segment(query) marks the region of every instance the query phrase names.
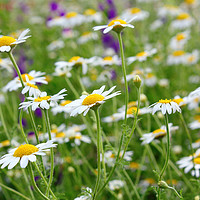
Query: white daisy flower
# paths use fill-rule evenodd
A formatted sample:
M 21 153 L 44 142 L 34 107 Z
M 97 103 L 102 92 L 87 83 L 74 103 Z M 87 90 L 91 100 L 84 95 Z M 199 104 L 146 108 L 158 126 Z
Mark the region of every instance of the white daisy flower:
M 47 84 L 46 77 L 42 76 L 42 75 L 46 74 L 43 72 L 39 72 L 41 71 L 35 72 L 37 71 L 33 70 L 32 71 L 27 74 L 28 73 L 22 74 L 23 83 L 24 81 L 25 85 L 28 81 L 31 84 L 36 85 L 36 83 L 38 83 Z M 3 89 L 3 91 L 14 91 L 21 87 L 22 87 L 19 77 L 16 77 L 16 78 L 8 83 Z
M 12 63 L 9 58 L 3 58 L 1 59 L 0 57 L 0 69 L 5 69 L 9 72 L 12 73 L 13 71 Z
M 117 31 L 115 32 L 120 32 L 126 27 L 134 28 L 134 26 L 130 24 L 128 24 L 134 20 L 134 18 L 132 18 L 132 19 L 128 21 L 120 19 L 116 19 L 111 21 L 108 25 L 97 26 L 93 27 L 94 32 L 95 31 L 99 30 L 104 29 L 103 33 L 105 34 L 112 30 Z
M 94 63 L 95 57 L 89 58 L 90 59 L 83 58 L 79 56 L 75 56 L 71 58 L 68 62 L 64 61 L 60 61 L 55 63 L 56 66 L 64 66 L 62 67 L 66 66 L 75 68 L 82 67 L 82 73 L 85 74 L 87 73 L 88 64 L 91 64 L 93 61 Z
M 178 29 L 182 29 L 180 30 L 184 29 L 189 28 L 195 23 L 195 20 L 187 13 L 180 13 L 176 18 L 176 20 L 172 21 L 170 27 L 173 30 Z
M 142 134 L 144 135 L 139 139 L 143 141 L 142 144 L 142 145 L 151 143 L 153 140 L 163 138 L 167 133 L 166 125 L 165 127 L 164 125 L 159 128 L 161 129 L 157 129 L 152 132 L 146 134 Z M 178 130 L 179 127 L 177 126 L 173 126 L 172 122 L 171 124 L 170 122 L 168 125 L 169 129 L 169 131 L 170 133 L 174 131 Z
M 56 40 L 52 42 L 47 46 L 47 50 L 49 51 L 53 51 L 61 49 L 65 47 L 65 44 L 63 40 Z
M 189 173 L 187 172 L 191 171 L 192 176 L 196 176 L 198 178 L 200 175 L 200 149 L 196 149 L 198 150 L 194 153 L 193 157 L 191 154 L 190 156 L 181 158 L 180 160 L 176 162 L 179 166 L 180 169 L 185 168 L 184 171 L 185 173 Z
M 189 124 L 189 128 L 193 130 L 198 129 L 200 128 L 200 120 L 199 119 L 194 121 L 190 123 Z
M 99 57 L 96 57 L 95 63 L 94 61 L 92 64 L 92 66 L 100 66 L 104 67 L 102 66 L 118 65 L 118 66 L 121 65 L 121 59 L 117 56 L 119 55 L 116 55 L 112 56 L 107 56 L 103 58 Z
M 64 61 L 58 61 L 60 62 L 56 62 L 55 65 L 56 66 L 55 71 L 53 74 L 55 76 L 64 76 L 68 77 L 68 78 L 72 76 L 70 71 L 72 70 L 72 66 L 66 65 L 66 62 Z
M 78 99 L 74 101 L 69 104 L 66 105 L 66 106 L 69 110 L 70 114 L 71 112 L 70 116 L 75 116 L 78 114 L 79 114 L 83 113 L 84 117 L 88 112 L 88 111 L 96 106 L 98 106 L 102 104 L 107 100 L 114 97 L 115 96 L 119 95 L 122 93 L 119 91 L 115 92 L 111 94 L 110 93 L 114 90 L 116 86 L 114 86 L 107 91 L 103 92 L 105 88 L 105 85 L 100 88 L 101 89 L 95 90 L 91 93 L 93 94 L 85 95 L 83 95 Z
M 182 50 L 176 50 L 178 51 L 174 51 L 171 55 L 168 56 L 167 60 L 167 64 L 170 65 L 174 65 L 185 64 L 186 62 L 186 52 Z
M 145 75 L 144 84 L 148 86 L 149 87 L 154 87 L 155 86 L 157 82 L 157 77 L 152 73 L 150 72 Z
M 88 187 L 84 189 L 81 190 L 83 190 L 82 193 L 85 193 L 83 195 L 74 199 L 75 200 L 92 200 L 92 189 Z
M 167 16 L 173 16 L 171 17 L 179 15 L 182 11 L 178 6 L 170 5 L 166 5 L 162 7 L 161 6 L 158 10 L 158 13 L 157 13 L 159 17 L 163 18 Z
M 146 61 L 147 59 L 147 57 L 151 57 L 153 55 L 157 53 L 157 49 L 153 48 L 155 49 L 147 50 L 146 50 L 142 52 L 137 53 L 136 56 L 128 57 L 127 60 L 128 65 L 136 61 L 136 60 L 140 62 Z
M 134 22 L 135 21 L 141 21 L 147 18 L 148 18 L 149 14 L 149 12 L 139 9 L 141 8 L 133 7 L 135 8 L 131 8 L 123 12 L 121 16 L 123 16 L 120 18 L 128 18 L 130 19 L 135 18 Z
M 110 189 L 110 190 L 115 191 L 113 190 L 118 190 L 124 187 L 124 182 L 120 180 L 111 180 L 113 181 L 109 181 L 108 186 Z
M 28 92 L 29 92 L 29 96 L 38 96 L 42 93 L 41 92 L 36 85 L 32 84 L 27 81 L 25 84 L 25 86 L 22 91 L 21 93 L 24 94 Z
M 86 10 L 85 10 L 83 14 L 84 14 L 84 19 L 85 17 L 84 22 L 88 23 L 87 22 L 91 23 L 89 22 L 93 22 L 100 23 L 102 20 L 102 14 L 99 12 L 97 12 L 93 9 L 88 9 Z
M 10 141 L 8 140 L 3 140 L 5 141 L 1 141 L 0 144 L 0 148 L 10 146 Z
M 55 147 L 56 147 L 57 144 L 53 144 L 53 141 L 51 140 L 44 143 L 42 143 L 35 146 L 31 144 L 25 144 L 11 150 L 5 155 L 0 158 L 0 164 L 2 164 L 1 169 L 6 168 L 4 167 L 8 166 L 8 169 L 11 169 L 18 164 L 19 161 L 20 163 L 21 168 L 26 168 L 28 164 L 29 160 L 31 162 L 35 162 L 36 160 L 36 155 L 40 155 L 41 156 L 46 155 L 45 153 L 46 151 L 50 151 L 50 148 Z
M 192 97 L 190 98 L 195 97 L 200 97 L 200 87 L 197 88 L 197 89 L 190 93 L 188 97 Z
M 197 50 L 193 50 L 193 52 L 191 53 L 187 53 L 186 56 L 186 64 L 189 65 L 193 65 L 198 63 L 199 59 L 199 51 Z
M 72 28 L 76 26 L 78 26 L 84 23 L 85 18 L 84 15 L 79 14 L 76 12 L 75 12 L 71 11 L 73 12 L 69 12 L 64 16 L 64 20 L 62 26 L 62 27 L 67 28 Z
M 77 43 L 80 44 L 84 44 L 88 42 L 89 41 L 93 40 L 97 40 L 98 38 L 98 34 L 97 34 L 93 32 L 85 32 L 78 38 Z
M 25 42 L 26 42 L 26 39 L 32 36 L 26 36 L 26 34 L 31 30 L 27 29 L 25 30 L 19 35 L 18 39 L 16 39 L 10 36 L 4 36 L 0 37 L 0 52 L 10 52 L 12 48 L 18 44 Z
M 200 148 L 200 139 L 198 139 L 193 143 L 192 144 L 192 148 Z
M 163 26 L 164 22 L 160 19 L 158 19 L 154 21 L 153 22 L 150 26 L 150 30 L 153 31 L 154 31 Z
M 20 103 L 20 105 L 19 109 L 25 108 L 23 109 L 27 110 L 29 108 L 27 107 L 32 107 L 33 112 L 34 111 L 38 108 L 47 109 L 56 105 L 58 100 L 64 99 L 64 96 L 68 95 L 66 94 L 61 94 L 67 91 L 66 89 L 62 89 L 60 92 L 52 96 L 47 96 L 47 93 L 45 92 L 41 92 L 39 96 L 31 97 L 26 98 L 30 101 Z
M 155 112 L 160 111 L 161 111 L 164 116 L 166 113 L 171 114 L 173 113 L 171 112 L 175 113 L 177 111 L 181 113 L 181 110 L 177 103 L 170 99 L 171 100 L 164 99 L 166 100 L 161 100 L 163 99 L 159 100 L 159 102 L 157 102 L 151 105 L 150 108 L 153 107 L 152 109 L 152 113 L 154 116 Z
M 59 113 L 63 113 L 62 112 L 68 113 L 68 112 L 65 106 L 73 101 L 69 100 L 63 100 L 59 103 L 61 104 L 59 104 L 51 109 L 51 110 L 54 116 L 55 115 Z
M 178 50 L 183 49 L 185 44 L 186 44 L 188 40 L 190 37 L 190 31 L 186 30 L 188 31 L 186 31 L 176 34 L 176 36 L 172 37 L 170 41 L 170 45 L 169 43 L 171 49 Z

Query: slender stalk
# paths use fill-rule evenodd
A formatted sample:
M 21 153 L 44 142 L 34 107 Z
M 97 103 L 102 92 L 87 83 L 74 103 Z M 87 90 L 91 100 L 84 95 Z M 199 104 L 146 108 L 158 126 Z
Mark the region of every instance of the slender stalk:
M 28 166 L 28 170 L 31 177 L 31 181 L 34 188 L 43 199 L 50 200 L 48 197 L 43 194 L 37 186 L 35 181 L 33 172 L 31 162 Z
M 65 79 L 70 89 L 74 94 L 76 98 L 79 98 L 79 94 L 78 93 L 69 79 L 70 78 L 65 77 Z
M 128 84 L 126 78 L 126 72 L 125 59 L 124 55 L 123 44 L 122 40 L 121 33 L 119 33 L 117 34 L 118 38 L 120 47 L 120 51 L 122 64 L 122 69 L 124 78 L 125 88 L 125 116 L 124 123 L 126 126 L 127 122 L 127 114 L 128 102 L 129 98 L 128 93 Z
M 23 112 L 21 109 L 19 114 L 20 118 L 19 120 L 20 124 L 21 133 L 24 139 L 27 144 L 29 143 L 25 134 L 22 123 L 22 118 Z
M 51 166 L 50 173 L 49 182 L 46 193 L 47 195 L 49 194 L 49 190 L 50 190 L 53 179 L 54 165 L 54 154 L 53 149 L 52 147 L 50 151 L 51 157 Z M 49 140 L 53 139 L 51 137 L 51 130 L 49 118 L 48 114 L 48 110 L 43 111 L 45 112 L 45 114 L 46 126 L 49 138 Z
M 82 82 L 80 75 L 81 74 L 76 75 L 78 76 L 78 80 L 81 87 L 82 92 L 87 90 L 85 88 L 85 87 Z
M 104 157 L 104 151 L 103 146 L 102 137 L 100 137 L 100 145 L 101 149 L 102 161 L 103 170 L 104 174 L 103 172 L 104 176 L 104 181 L 106 181 L 106 177 L 107 179 L 106 174 L 106 167 Z
M 159 176 L 159 180 L 161 180 L 164 173 L 167 167 L 169 159 L 170 159 L 170 137 L 169 133 L 168 120 L 168 115 L 166 112 L 165 116 L 165 120 L 167 132 L 167 153 L 165 163 L 162 170 L 161 171 L 160 175 Z
M 174 187 L 170 187 L 169 185 L 169 189 L 173 190 L 177 196 L 181 199 L 183 199 L 183 197 L 178 193 Z
M 93 196 L 93 200 L 97 199 L 96 198 L 97 192 L 100 182 L 101 172 L 101 167 L 100 154 L 101 142 L 100 144 L 101 137 L 100 122 L 100 120 L 98 108 L 94 110 L 95 112 L 96 117 L 97 129 L 97 159 L 98 171 L 97 178 L 94 190 Z

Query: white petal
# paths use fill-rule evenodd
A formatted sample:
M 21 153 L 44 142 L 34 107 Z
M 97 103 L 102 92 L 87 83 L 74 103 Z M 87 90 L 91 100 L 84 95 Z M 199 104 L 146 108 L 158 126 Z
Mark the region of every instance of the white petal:
M 28 156 L 23 156 L 21 159 L 20 164 L 21 168 L 25 168 L 28 164 Z
M 18 161 L 19 163 L 20 157 L 15 157 L 15 159 L 9 164 L 8 169 L 12 169 L 16 164 L 17 166 Z

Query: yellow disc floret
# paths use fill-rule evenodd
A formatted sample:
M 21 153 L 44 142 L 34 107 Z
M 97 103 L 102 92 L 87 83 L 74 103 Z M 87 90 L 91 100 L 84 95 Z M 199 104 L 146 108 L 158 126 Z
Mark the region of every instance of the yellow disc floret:
M 12 46 L 12 43 L 16 41 L 17 40 L 12 37 L 8 36 L 3 36 L 1 37 L 0 38 L 0 47 L 5 46 Z
M 116 23 L 114 22 L 119 22 L 121 24 L 127 24 L 127 22 L 123 20 L 119 19 L 115 19 L 117 20 L 112 20 L 108 25 L 108 26 L 112 26 Z M 119 25 L 119 24 L 118 23 L 118 25 Z
M 19 146 L 15 151 L 13 155 L 15 157 L 20 157 L 20 158 L 24 156 L 33 154 L 34 153 L 39 151 L 39 150 L 36 146 L 29 144 L 26 144 Z
M 134 7 L 136 8 L 132 8 L 131 11 L 131 13 L 134 14 L 141 12 L 141 9 Z
M 89 9 L 85 10 L 84 14 L 87 15 L 92 15 L 96 14 L 96 11 L 93 9 Z
M 141 52 L 137 54 L 136 53 L 136 57 L 141 57 L 149 55 L 146 53 L 148 52 L 142 51 L 144 52 Z
M 194 163 L 196 164 L 200 164 L 200 157 L 196 157 L 198 158 L 194 158 Z
M 79 60 L 81 58 L 79 56 L 75 56 L 73 57 L 68 61 L 71 62 L 75 62 Z
M 39 97 L 34 100 L 34 102 L 40 102 L 44 100 L 47 100 L 51 98 L 50 96 L 46 96 L 44 97 Z
M 176 39 L 179 41 L 180 41 L 186 38 L 185 34 L 184 33 L 180 33 L 176 35 Z
M 21 75 L 24 82 L 26 82 L 26 76 L 27 76 L 29 81 L 34 79 L 34 77 L 30 76 L 31 75 L 24 73 L 26 74 L 23 74 Z
M 130 115 L 134 113 L 136 113 L 137 109 L 137 107 L 130 107 L 129 109 L 128 107 L 127 114 L 131 114 Z
M 91 94 L 89 95 L 83 100 L 82 105 L 90 105 L 94 104 L 99 101 L 103 101 L 104 100 L 104 96 L 97 94 Z
M 155 137 L 157 139 L 166 135 L 166 131 L 162 129 L 157 129 L 151 133 L 155 134 L 159 134 Z
M 171 100 L 179 105 L 181 102 L 185 101 L 181 98 L 178 98 L 176 99 Z
M 165 99 L 165 100 L 160 99 L 162 100 L 159 100 L 158 104 L 159 103 L 165 103 L 166 104 L 172 102 L 171 98 L 170 100 Z
M 6 141 L 3 141 L 0 143 L 2 147 L 9 146 L 10 145 L 10 141 L 8 140 L 4 140 Z
M 131 162 L 129 165 L 130 168 L 133 169 L 138 169 L 140 165 L 139 164 L 135 162 Z
M 177 16 L 177 20 L 184 20 L 189 18 L 190 17 L 189 14 L 185 13 L 183 13 Z
M 185 3 L 190 5 L 195 3 L 195 0 L 184 0 Z
M 27 83 L 27 86 L 37 89 L 39 88 L 37 86 L 33 84 Z
M 103 60 L 106 61 L 112 61 L 114 59 L 110 56 L 106 56 L 108 57 L 104 57 Z
M 78 15 L 77 14 L 76 12 L 69 12 L 64 16 L 67 18 L 72 18 Z
M 184 55 L 185 53 L 186 52 L 182 50 L 178 50 L 173 52 L 173 56 L 177 57 L 180 56 Z
M 56 133 L 56 138 L 61 138 L 65 137 L 65 133 L 63 132 L 58 132 L 60 133 Z
M 64 106 L 72 102 L 73 101 L 67 100 L 62 102 L 59 104 L 62 106 Z

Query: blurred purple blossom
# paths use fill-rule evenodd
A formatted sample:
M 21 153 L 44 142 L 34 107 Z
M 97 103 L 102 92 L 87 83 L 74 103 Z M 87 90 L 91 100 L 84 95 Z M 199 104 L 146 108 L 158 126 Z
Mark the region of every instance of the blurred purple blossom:
M 39 118 L 42 118 L 42 112 L 40 108 L 37 108 L 34 113 L 35 113 L 35 116 Z

